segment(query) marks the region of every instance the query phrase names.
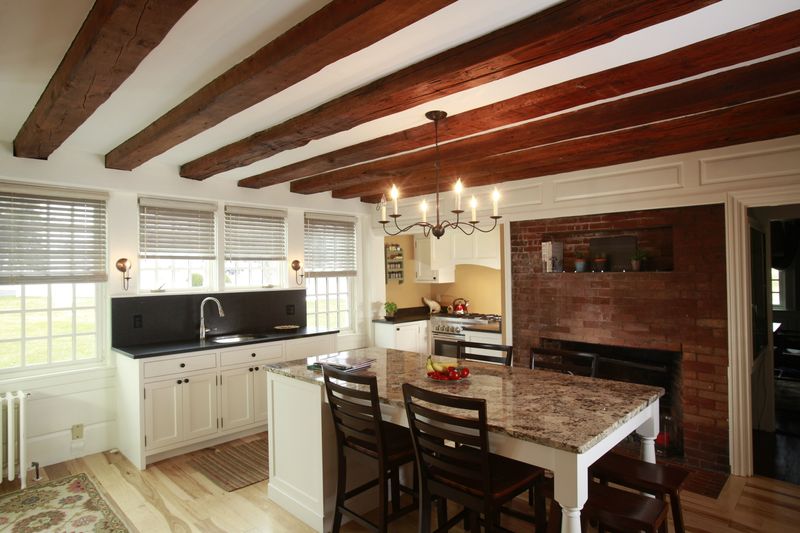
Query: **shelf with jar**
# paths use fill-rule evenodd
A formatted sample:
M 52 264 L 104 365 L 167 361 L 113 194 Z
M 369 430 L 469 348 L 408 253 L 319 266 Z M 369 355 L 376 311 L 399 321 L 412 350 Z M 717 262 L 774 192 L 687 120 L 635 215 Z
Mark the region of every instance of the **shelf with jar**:
M 392 280 L 398 281 L 398 283 L 403 283 L 404 279 L 404 259 L 402 247 L 398 244 L 385 244 L 385 261 L 386 283 Z

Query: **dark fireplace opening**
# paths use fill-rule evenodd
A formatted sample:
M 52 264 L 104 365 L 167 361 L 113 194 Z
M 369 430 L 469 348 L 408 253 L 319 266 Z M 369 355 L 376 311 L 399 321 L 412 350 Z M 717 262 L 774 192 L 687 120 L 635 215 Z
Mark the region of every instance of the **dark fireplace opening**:
M 660 429 L 656 444 L 657 452 L 666 456 L 683 457 L 682 411 L 681 406 L 681 352 L 643 348 L 636 348 L 572 341 L 542 338 L 541 343 L 543 347 L 557 348 L 594 353 L 598 355 L 597 370 L 596 377 L 601 378 L 662 387 L 666 392 L 660 400 Z

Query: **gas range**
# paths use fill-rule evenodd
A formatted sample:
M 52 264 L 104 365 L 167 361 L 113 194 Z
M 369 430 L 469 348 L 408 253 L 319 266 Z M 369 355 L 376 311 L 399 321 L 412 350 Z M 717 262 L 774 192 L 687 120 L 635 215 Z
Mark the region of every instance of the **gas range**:
M 500 315 L 471 313 L 469 314 L 440 314 L 432 315 L 430 319 L 431 332 L 434 337 L 464 337 L 463 328 L 465 326 L 494 323 L 501 320 Z

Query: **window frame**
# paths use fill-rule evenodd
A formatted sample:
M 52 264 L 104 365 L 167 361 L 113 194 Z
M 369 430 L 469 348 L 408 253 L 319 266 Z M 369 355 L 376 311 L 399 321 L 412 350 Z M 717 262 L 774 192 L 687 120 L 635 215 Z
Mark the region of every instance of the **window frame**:
M 254 207 L 235 204 L 225 204 L 219 215 L 218 226 L 222 228 L 218 233 L 218 246 L 221 258 L 218 266 L 219 286 L 221 290 L 226 292 L 264 290 L 281 290 L 289 288 L 288 277 L 288 246 L 289 222 L 288 211 L 281 209 L 272 209 L 260 207 Z M 250 259 L 230 259 L 229 249 L 227 245 L 228 227 L 228 216 L 229 212 L 232 216 L 241 215 L 247 216 L 283 218 L 283 250 L 285 256 L 281 259 L 266 260 Z M 262 276 L 262 285 L 237 286 L 226 282 L 228 263 L 245 262 L 260 262 L 263 270 L 269 262 L 279 265 L 278 283 L 264 285 Z
M 773 268 L 770 268 L 770 304 L 773 310 L 783 311 L 788 309 L 787 302 L 787 294 L 786 271 Z M 771 290 L 775 281 L 778 281 L 778 291 Z M 778 305 L 774 303 L 774 295 L 778 293 L 779 301 Z M 777 273 L 777 278 L 775 277 Z

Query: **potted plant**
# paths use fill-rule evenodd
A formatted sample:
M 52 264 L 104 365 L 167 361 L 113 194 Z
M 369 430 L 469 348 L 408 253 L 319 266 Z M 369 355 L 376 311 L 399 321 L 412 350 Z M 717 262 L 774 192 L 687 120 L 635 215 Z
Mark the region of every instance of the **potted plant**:
M 631 258 L 631 267 L 633 271 L 637 272 L 641 270 L 642 262 L 647 259 L 647 252 L 640 249 L 635 252 Z
M 384 302 L 385 315 L 385 319 L 389 319 L 394 317 L 398 307 L 396 303 L 390 301 Z
M 582 251 L 577 251 L 575 255 L 576 259 L 575 260 L 575 272 L 584 272 L 586 269 L 586 254 Z
M 596 272 L 604 272 L 606 268 L 607 260 L 607 254 L 604 252 L 600 252 L 594 257 L 593 262 L 594 265 L 593 270 Z

